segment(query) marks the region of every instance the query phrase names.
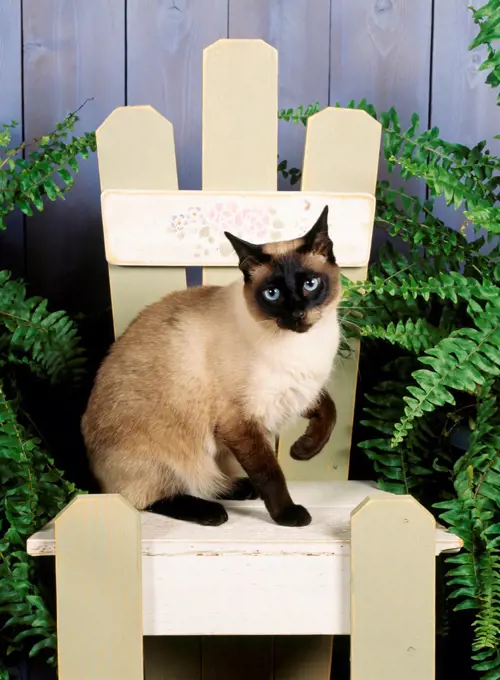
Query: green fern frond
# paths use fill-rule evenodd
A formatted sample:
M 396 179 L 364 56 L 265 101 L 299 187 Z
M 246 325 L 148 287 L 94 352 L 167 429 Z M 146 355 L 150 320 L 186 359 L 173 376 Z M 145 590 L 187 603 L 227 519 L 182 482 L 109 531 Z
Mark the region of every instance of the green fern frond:
M 471 315 L 483 314 L 483 308 L 481 304 L 497 300 L 498 294 L 498 285 L 488 280 L 477 280 L 452 271 L 448 272 L 438 272 L 427 278 L 425 274 L 425 263 L 420 273 L 424 275 L 417 279 L 411 272 L 411 265 L 389 277 L 383 278 L 375 273 L 368 281 L 358 285 L 357 289 L 352 287 L 353 294 L 364 295 L 373 294 L 377 296 L 389 296 L 405 300 L 423 298 L 426 302 L 434 295 L 443 300 L 448 300 L 455 304 L 460 300 L 467 302 L 468 310 Z
M 364 325 L 361 329 L 361 336 L 385 340 L 392 344 L 396 344 L 409 351 L 419 355 L 422 351 L 432 349 L 439 341 L 443 339 L 443 333 L 440 329 L 435 327 L 428 323 L 425 319 L 421 318 L 414 321 L 410 318 L 405 321 L 391 322 L 386 326 L 376 326 Z
M 474 650 L 475 670 L 488 672 L 487 677 L 494 677 L 497 667 L 495 654 L 500 648 L 500 523 L 493 520 L 499 516 L 500 504 L 500 415 L 497 399 L 491 392 L 492 381 L 479 388 L 477 412 L 472 427 L 469 449 L 455 464 L 453 472 L 456 498 L 434 504 L 441 512 L 440 518 L 453 531 L 462 537 L 465 549 L 463 553 L 449 557 L 446 562 L 450 565 L 448 580 L 452 598 L 458 600 L 457 609 L 476 609 Z
M 54 382 L 64 377 L 78 378 L 82 373 L 83 355 L 76 327 L 64 311 L 50 312 L 46 301 L 38 297 L 28 297 L 24 283 L 12 279 L 8 272 L 1 271 L 0 278 L 0 482 L 4 493 L 0 507 L 0 626 L 0 677 L 7 678 L 9 656 L 14 653 L 35 655 L 43 649 L 48 651 L 48 661 L 55 664 L 55 623 L 42 596 L 42 587 L 36 576 L 33 562 L 26 552 L 26 538 L 54 517 L 68 502 L 76 491 L 75 486 L 65 479 L 33 432 L 37 428 L 25 410 L 28 400 L 19 390 L 19 385 L 28 385 L 29 371 Z M 88 157 L 89 151 L 95 150 L 95 133 L 67 138 L 77 119 L 75 111 L 46 136 L 11 149 L 13 123 L 0 127 L 0 230 L 6 227 L 5 218 L 16 208 L 27 215 L 44 208 L 44 201 L 59 198 L 73 185 L 73 173 L 78 169 L 77 157 Z
M 435 454 L 434 433 L 427 423 L 421 421 L 408 438 L 395 449 L 391 443 L 393 425 L 402 415 L 403 396 L 410 376 L 415 364 L 415 359 L 409 357 L 405 360 L 389 362 L 382 371 L 392 376 L 391 379 L 381 381 L 370 394 L 366 395 L 367 403 L 363 409 L 366 418 L 360 422 L 366 427 L 374 429 L 380 436 L 361 442 L 359 445 L 373 462 L 375 471 L 380 475 L 378 481 L 380 488 L 395 493 L 406 494 L 414 492 L 421 486 L 422 478 L 433 473 L 431 452 Z
M 489 0 L 486 4 L 479 8 L 470 8 L 472 12 L 474 21 L 479 29 L 477 36 L 470 42 L 469 49 L 474 49 L 483 46 L 487 46 L 487 56 L 478 69 L 489 71 L 485 82 L 493 88 L 498 88 L 500 85 L 500 53 L 494 48 L 500 39 L 500 0 Z M 500 93 L 497 97 L 497 105 L 500 105 Z
M 3 511 L 8 525 L 0 540 L 0 612 L 3 622 L 3 629 L 12 629 L 11 651 L 21 649 L 23 640 L 29 635 L 35 637 L 34 651 L 48 647 L 55 650 L 55 623 L 41 596 L 37 586 L 32 579 L 33 562 L 25 550 L 26 539 L 54 516 L 53 514 L 63 509 L 76 490 L 73 484 L 66 481 L 40 448 L 40 441 L 25 428 L 19 419 L 15 403 L 6 397 L 3 386 L 0 380 L 0 481 L 4 490 Z
M 47 301 L 37 297 L 28 298 L 25 286 L 21 281 L 10 279 L 10 272 L 0 271 L 0 325 L 9 332 L 8 339 L 3 341 L 8 343 L 9 362 L 24 363 L 37 372 L 48 377 L 55 381 L 66 375 L 81 376 L 84 362 L 83 352 L 75 325 L 63 311 L 51 312 L 47 311 Z
M 474 319 L 477 328 L 468 328 L 455 331 L 447 338 L 443 339 L 433 348 L 426 351 L 419 361 L 431 368 L 418 370 L 412 374 L 416 384 L 407 388 L 411 395 L 404 398 L 406 404 L 403 417 L 394 427 L 393 445 L 400 443 L 412 428 L 414 420 L 423 416 L 424 412 L 432 412 L 438 406 L 455 403 L 455 398 L 449 389 L 464 391 L 473 394 L 492 377 L 500 375 L 500 308 L 487 304 L 483 315 Z
M 391 187 L 388 181 L 384 180 L 377 184 L 376 196 L 377 200 L 375 221 L 377 225 L 382 227 L 393 237 L 399 237 L 409 245 L 411 253 L 419 253 L 420 249 L 425 248 L 426 256 L 446 260 L 447 267 L 458 268 L 460 261 L 472 252 L 477 252 L 481 244 L 480 240 L 473 244 L 468 243 L 466 237 L 460 232 L 449 227 L 441 220 L 434 215 L 434 201 L 431 197 L 423 202 L 418 196 L 408 195 L 405 191 Z

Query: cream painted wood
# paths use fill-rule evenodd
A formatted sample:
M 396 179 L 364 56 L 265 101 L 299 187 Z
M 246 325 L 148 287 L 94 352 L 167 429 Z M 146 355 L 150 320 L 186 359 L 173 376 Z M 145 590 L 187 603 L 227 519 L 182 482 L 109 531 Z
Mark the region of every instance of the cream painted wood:
M 372 495 L 352 512 L 351 534 L 351 680 L 433 680 L 435 676 L 435 567 L 436 527 L 433 516 L 410 496 L 391 496 L 383 498 Z
M 109 264 L 111 294 L 113 303 L 113 320 L 115 337 L 121 335 L 136 315 L 148 305 L 156 302 L 169 293 L 186 287 L 186 270 L 182 267 L 125 267 Z
M 343 480 L 347 479 L 348 473 L 356 389 L 356 379 L 359 356 L 359 343 L 353 340 L 350 343 L 352 354 L 348 357 L 338 355 L 335 360 L 329 390 L 335 402 L 337 410 L 337 423 L 329 442 L 318 455 L 308 461 L 298 461 L 291 458 L 289 454 L 290 445 L 305 431 L 308 422 L 304 419 L 300 419 L 285 429 L 280 439 L 279 456 L 280 463 L 287 479 L 291 480 L 312 481 L 318 480 L 325 481 Z M 343 314 L 339 309 L 339 315 Z
M 296 108 L 298 103 L 308 103 L 318 101 L 322 107 L 328 105 L 329 90 L 330 32 L 330 0 L 229 0 L 229 14 L 228 29 L 230 38 L 261 38 L 278 50 L 279 60 L 279 108 Z M 280 159 L 287 159 L 289 167 L 301 167 L 306 127 L 279 120 L 278 130 Z M 279 183 L 282 188 L 290 188 L 289 180 L 279 177 Z
M 56 560 L 58 653 L 59 680 L 87 680 L 91 678 L 111 680 L 143 680 L 140 520 L 140 514 L 119 495 L 83 495 L 78 497 L 55 519 L 52 537 Z
M 327 108 L 308 119 L 302 183 L 302 192 L 334 191 L 374 194 L 376 183 L 381 135 L 381 124 L 364 112 L 335 108 Z M 332 437 L 321 453 L 305 465 L 290 458 L 289 451 L 291 446 L 305 430 L 308 421 L 301 419 L 284 433 L 280 440 L 279 459 L 288 479 L 300 479 L 343 480 L 348 478 L 348 471 L 356 390 L 359 353 L 359 342 L 355 341 L 351 344 L 354 352 L 349 360 L 337 358 L 328 389 L 337 406 L 337 423 Z M 364 278 L 367 269 L 363 267 L 356 267 L 355 272 L 345 267 L 342 272 L 355 279 Z M 373 226 L 373 221 L 368 234 L 364 234 L 366 247 L 369 255 Z M 339 264 L 345 264 L 339 257 Z M 340 308 L 338 316 L 343 316 Z
M 302 191 L 326 191 L 375 193 L 381 137 L 381 124 L 364 111 L 330 107 L 328 107 L 308 119 L 302 179 Z
M 238 280 L 242 280 L 242 272 L 236 267 L 207 267 L 202 269 L 202 284 L 205 285 L 222 285 L 220 286 L 228 285 Z
M 384 513 L 389 517 L 393 509 L 397 513 L 393 495 L 376 489 L 374 484 L 367 482 L 290 482 L 290 491 L 295 501 L 308 507 L 314 519 L 310 526 L 299 528 L 281 527 L 272 522 L 261 501 L 225 502 L 230 520 L 220 527 L 201 527 L 142 512 L 143 598 L 143 629 L 145 635 L 317 635 L 350 634 L 350 584 L 351 514 L 367 496 L 386 502 Z M 376 558 L 388 543 L 392 546 L 391 559 L 397 548 L 394 525 L 387 519 L 387 535 L 381 530 L 370 539 L 371 553 L 366 565 L 374 579 Z M 35 556 L 55 554 L 54 521 L 28 540 L 28 553 Z M 434 529 L 432 554 L 460 549 L 462 541 L 439 526 Z M 407 542 L 402 542 L 403 555 L 408 552 Z M 79 539 L 82 531 L 74 529 L 74 536 Z M 416 544 L 412 553 L 419 551 L 418 539 Z M 266 603 L 265 607 L 255 606 L 260 602 Z
M 258 40 L 229 40 L 221 39 L 205 49 L 203 56 L 203 103 L 202 182 L 204 190 L 275 190 L 277 186 L 277 94 L 278 90 L 277 69 L 277 51 L 265 42 Z
M 203 67 L 202 180 L 203 191 L 277 192 L 277 51 L 264 42 L 253 40 L 221 40 L 205 50 Z M 218 680 L 233 680 L 247 669 L 254 669 L 256 664 L 260 664 L 260 673 L 265 677 L 272 669 L 266 643 L 255 637 L 236 642 L 232 652 L 227 649 L 229 641 L 224 644 L 213 638 L 203 638 L 203 669 L 207 671 L 210 664 L 217 668 Z M 229 283 L 242 275 L 236 267 L 230 272 L 227 266 L 211 267 L 205 266 L 202 275 L 204 284 Z M 236 568 L 235 578 L 247 577 L 246 581 L 240 581 L 242 591 L 252 580 L 238 570 L 245 567 L 237 557 L 235 562 L 223 562 L 230 569 Z M 239 595 L 230 589 L 233 602 L 233 611 L 237 611 L 239 620 L 247 618 L 240 608 L 249 606 L 239 601 Z M 245 630 L 248 634 L 266 632 L 258 630 Z M 233 634 L 231 628 L 217 633 Z M 229 571 L 225 578 L 232 582 Z
M 367 550 L 362 521 L 366 515 L 353 513 L 368 495 L 390 515 L 394 497 L 375 489 L 371 483 L 318 481 L 336 476 L 346 479 L 357 368 L 356 357 L 337 369 L 339 423 L 330 447 L 313 461 L 287 470 L 286 445 L 279 454 L 288 477 L 310 475 L 314 482 L 291 482 L 290 489 L 294 500 L 307 506 L 313 517 L 312 525 L 302 528 L 280 527 L 272 522 L 261 501 L 227 504 L 230 521 L 221 527 L 201 527 L 142 512 L 142 625 L 146 640 L 146 680 L 168 678 L 233 680 L 245 674 L 282 680 L 327 680 L 330 671 L 332 635 L 351 633 L 351 621 L 358 621 L 352 649 L 369 644 L 366 626 L 377 626 L 366 606 L 357 607 L 358 574 L 368 574 L 372 556 L 354 573 L 351 617 L 351 514 L 358 521 L 356 551 Z M 154 226 L 144 242 L 153 241 L 153 259 L 109 259 L 116 332 L 120 333 L 141 307 L 173 289 L 185 286 L 185 268 L 167 265 L 204 263 L 204 283 L 225 283 L 240 275 L 233 261 L 210 259 L 210 248 L 197 262 L 188 262 L 178 251 L 173 260 L 159 248 L 166 217 L 164 206 L 151 210 L 138 202 L 145 196 L 163 200 L 178 191 L 172 133 L 154 139 L 155 151 L 144 159 L 146 117 L 166 130 L 164 119 L 149 107 L 129 107 L 109 117 L 98 132 L 99 163 L 103 168 L 103 216 L 108 230 L 110 210 L 107 199 L 125 196 L 133 200 L 114 215 L 116 229 L 129 230 L 120 244 L 129 246 L 135 224 Z M 211 192 L 266 192 L 267 202 L 276 190 L 276 103 L 277 79 L 275 50 L 259 41 L 221 41 L 207 49 L 204 56 L 203 194 L 175 193 L 177 207 L 195 194 L 208 203 Z M 308 127 L 301 200 L 314 193 L 366 194 L 372 206 L 381 126 L 364 113 L 335 109 L 313 116 Z M 355 237 L 351 213 L 339 233 L 363 247 L 363 256 L 354 258 L 351 242 L 346 262 L 339 244 L 340 260 L 347 275 L 358 280 L 365 277 L 373 220 L 373 210 L 366 231 Z M 55 554 L 53 522 L 27 542 L 31 554 Z M 433 527 L 432 555 L 461 548 L 461 541 L 440 527 Z M 392 560 L 396 535 L 389 521 L 387 536 L 378 525 L 376 546 L 390 546 Z M 73 528 L 74 544 L 81 541 L 79 523 Z M 355 197 L 344 198 L 351 211 Z M 65 596 L 62 607 L 70 608 L 72 601 Z M 291 197 L 283 195 L 275 199 L 290 203 Z M 128 150 L 113 151 L 120 144 L 128 146 Z M 235 639 L 220 636 L 256 636 Z
M 381 134 L 381 127 L 377 122 L 355 114 L 354 118 L 342 109 L 326 108 L 308 120 L 301 187 L 302 192 L 317 191 L 375 192 Z M 303 466 L 289 456 L 290 447 L 307 428 L 307 422 L 302 419 L 281 436 L 278 445 L 280 463 L 288 479 L 347 480 L 355 401 L 359 355 L 359 342 L 352 341 L 353 354 L 350 359 L 337 358 L 328 389 L 337 406 L 337 423 L 331 438 L 320 454 L 310 461 L 308 466 Z M 331 649 L 323 646 L 315 656 L 308 654 L 311 664 L 315 658 L 321 669 L 317 674 L 317 678 L 329 678 L 328 669 L 331 665 Z M 366 266 L 353 269 L 344 268 L 343 273 L 354 280 L 366 278 Z M 366 244 L 369 250 L 371 246 L 373 222 Z M 362 126 L 356 136 L 354 123 L 355 119 Z M 338 316 L 343 317 L 341 308 Z M 337 255 L 337 248 L 334 241 L 334 248 Z
M 144 680 L 199 680 L 201 676 L 201 638 L 197 636 L 144 636 Z
M 264 193 L 238 192 L 227 193 L 200 191 L 196 192 L 114 191 L 102 192 L 102 209 L 106 256 L 109 263 L 120 265 L 165 266 L 236 266 L 238 262 L 236 254 L 223 232 L 230 231 L 241 238 L 258 243 L 296 239 L 304 235 L 312 226 L 327 204 L 330 235 L 333 241 L 337 260 L 341 267 L 358 267 L 368 265 L 375 210 L 375 197 L 371 194 L 350 194 L 290 192 L 268 192 Z
M 151 106 L 125 106 L 116 108 L 106 119 L 96 132 L 98 162 L 101 191 L 108 189 L 177 189 L 177 173 L 173 127 L 171 123 Z
M 162 190 L 175 191 L 178 187 L 174 137 L 172 124 L 151 106 L 131 106 L 116 108 L 96 131 L 100 183 L 102 193 L 112 189 L 131 190 Z M 122 333 L 138 312 L 148 304 L 156 301 L 169 292 L 186 287 L 186 275 L 184 267 L 172 267 L 167 269 L 123 268 L 108 263 L 109 276 L 115 337 Z
M 353 268 L 343 269 L 342 274 L 352 281 L 361 281 L 366 279 L 367 273 L 367 267 L 359 267 L 357 268 Z M 342 303 L 339 308 L 342 309 Z

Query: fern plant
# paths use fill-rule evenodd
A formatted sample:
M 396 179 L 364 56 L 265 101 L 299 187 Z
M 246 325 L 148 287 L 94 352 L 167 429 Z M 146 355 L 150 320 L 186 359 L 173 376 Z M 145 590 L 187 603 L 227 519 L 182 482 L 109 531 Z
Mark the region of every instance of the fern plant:
M 395 109 L 379 114 L 364 100 L 347 106 L 364 110 L 381 121 L 384 134 L 384 157 L 390 171 L 397 167 L 403 179 L 420 178 L 427 188 L 425 200 L 381 180 L 377 186 L 376 226 L 406 242 L 405 256 L 389 242 L 381 248 L 365 282 L 361 284 L 344 279 L 345 294 L 342 307 L 345 334 L 362 338 L 362 356 L 384 356 L 384 348 L 390 348 L 390 362 L 381 366 L 371 390 L 364 397 L 364 418 L 360 425 L 366 434 L 360 445 L 370 459 L 381 487 L 396 493 L 413 493 L 465 542 L 461 553 L 447 558 L 447 592 L 455 611 L 470 610 L 474 617 L 472 649 L 473 668 L 486 680 L 500 680 L 500 205 L 500 158 L 492 154 L 484 141 L 471 148 L 441 139 L 438 128 L 420 131 L 416 113 L 405 130 Z M 500 85 L 500 52 L 494 44 L 500 39 L 500 0 L 492 0 L 472 13 L 479 30 L 469 49 L 484 45 L 488 55 L 481 68 L 488 72 L 486 83 L 495 88 Z M 435 199 L 440 197 L 464 215 L 462 228 L 454 231 L 436 216 Z M 318 104 L 280 112 L 279 118 L 304 124 L 319 108 Z M 457 625 L 458 614 L 451 615 L 448 626 Z M 301 172 L 296 167 L 291 175 L 298 180 Z M 473 238 L 465 237 L 470 225 Z M 468 440 L 464 446 L 457 435 Z
M 45 648 L 49 661 L 54 662 L 55 640 L 55 623 L 34 570 L 34 564 L 26 552 L 26 539 L 60 511 L 76 492 L 75 486 L 64 478 L 42 443 L 35 426 L 26 410 L 20 384 L 25 384 L 27 376 L 50 382 L 72 379 L 78 380 L 83 370 L 84 357 L 76 326 L 65 312 L 50 311 L 46 299 L 28 295 L 24 281 L 13 279 L 9 271 L 0 271 L 0 482 L 2 489 L 0 516 L 0 677 L 7 680 L 9 661 L 16 652 L 27 651 L 33 656 Z M 75 111 L 57 125 L 54 131 L 30 144 L 12 145 L 12 131 L 18 122 L 3 125 L 0 132 L 0 229 L 6 229 L 8 216 L 17 208 L 28 216 L 43 209 L 45 200 L 61 199 L 73 183 L 72 171 L 78 170 L 78 157 L 85 158 L 95 147 L 94 134 L 67 139 L 78 118 Z

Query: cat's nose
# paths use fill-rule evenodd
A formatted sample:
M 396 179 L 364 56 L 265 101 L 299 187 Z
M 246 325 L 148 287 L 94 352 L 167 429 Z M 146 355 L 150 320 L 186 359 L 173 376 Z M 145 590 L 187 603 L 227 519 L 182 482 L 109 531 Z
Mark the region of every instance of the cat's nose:
M 292 312 L 292 316 L 294 319 L 299 321 L 304 319 L 306 314 L 304 310 L 295 310 Z

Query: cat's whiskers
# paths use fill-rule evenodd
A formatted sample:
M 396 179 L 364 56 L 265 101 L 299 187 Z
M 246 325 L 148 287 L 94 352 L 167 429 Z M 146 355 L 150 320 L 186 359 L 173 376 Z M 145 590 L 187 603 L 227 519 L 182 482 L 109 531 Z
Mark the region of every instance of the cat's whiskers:
M 263 320 L 261 321 L 257 321 L 258 325 L 262 325 L 267 326 L 267 329 L 260 335 L 255 344 L 255 350 L 265 341 L 273 340 L 276 334 L 277 327 L 274 321 L 270 320 Z M 271 331 L 269 334 L 269 330 Z

